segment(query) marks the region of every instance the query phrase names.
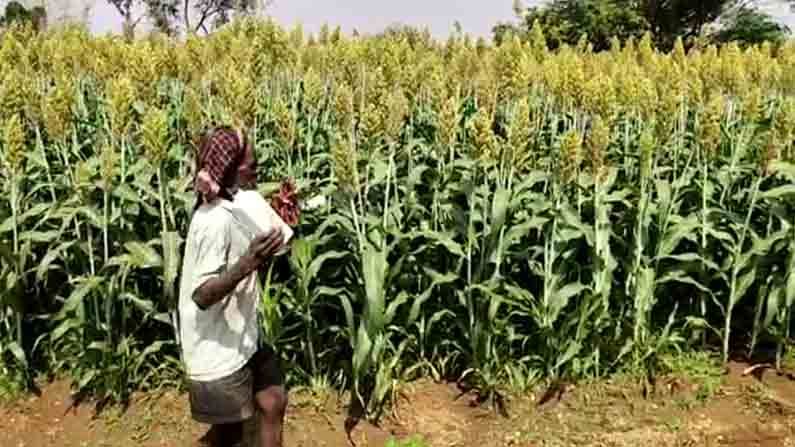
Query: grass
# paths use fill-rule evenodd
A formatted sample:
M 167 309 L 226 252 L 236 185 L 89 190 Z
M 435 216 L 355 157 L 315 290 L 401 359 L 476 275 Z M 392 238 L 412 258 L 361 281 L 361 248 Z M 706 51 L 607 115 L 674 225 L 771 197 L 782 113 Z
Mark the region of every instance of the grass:
M 397 441 L 399 440 L 392 439 L 388 441 L 385 447 L 429 447 L 420 437 L 414 437 L 407 440 Z
M 667 374 L 684 380 L 689 384 L 696 386 L 696 392 L 694 397 L 698 402 L 703 402 L 714 396 L 723 382 L 724 375 L 718 359 L 705 352 L 688 352 L 681 354 L 662 358 Z
M 21 397 L 25 389 L 21 385 L 21 381 L 12 376 L 12 375 L 5 372 L 0 367 L 0 404 L 12 402 Z

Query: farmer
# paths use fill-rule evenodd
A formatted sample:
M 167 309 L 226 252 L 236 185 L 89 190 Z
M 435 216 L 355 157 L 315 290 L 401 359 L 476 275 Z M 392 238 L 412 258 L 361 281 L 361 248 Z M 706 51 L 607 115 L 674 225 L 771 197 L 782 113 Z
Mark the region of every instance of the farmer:
M 179 306 L 182 349 L 189 382 L 190 405 L 193 418 L 200 423 L 210 424 L 211 428 L 199 444 L 228 447 L 239 446 L 243 438 L 243 422 L 259 412 L 259 447 L 281 447 L 283 421 L 288 400 L 277 356 L 271 348 L 260 346 L 257 312 L 259 289 L 257 275 L 282 246 L 282 234 L 277 230 L 257 236 L 252 242 L 235 224 L 227 207 L 241 187 L 253 185 L 256 180 L 256 164 L 252 148 L 237 131 L 227 128 L 219 128 L 205 134 L 198 146 L 197 172 L 194 182 L 197 198 L 187 237 L 182 270 Z

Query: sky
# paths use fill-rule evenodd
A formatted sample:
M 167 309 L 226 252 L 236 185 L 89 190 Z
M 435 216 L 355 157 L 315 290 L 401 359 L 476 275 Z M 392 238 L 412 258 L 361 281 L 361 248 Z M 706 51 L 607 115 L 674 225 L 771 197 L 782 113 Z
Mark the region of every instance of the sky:
M 306 32 L 317 32 L 324 22 L 333 26 L 340 25 L 345 33 L 355 29 L 363 33 L 377 32 L 394 23 L 401 23 L 429 28 L 432 34 L 439 38 L 447 37 L 457 19 L 466 33 L 476 36 L 489 36 L 492 26 L 501 21 L 513 20 L 512 0 L 294 0 L 273 0 L 266 13 L 286 27 L 301 22 Z M 45 3 L 62 5 L 55 11 L 51 11 L 50 17 L 69 16 L 78 18 L 87 11 L 92 30 L 99 33 L 118 32 L 121 28 L 121 18 L 114 8 L 105 0 L 52 0 Z M 795 31 L 795 15 L 782 0 L 759 0 L 760 7 Z M 23 3 L 38 4 L 44 0 L 24 0 Z M 0 6 L 4 6 L 10 0 L 0 0 Z M 539 0 L 528 0 L 526 4 L 536 4 Z

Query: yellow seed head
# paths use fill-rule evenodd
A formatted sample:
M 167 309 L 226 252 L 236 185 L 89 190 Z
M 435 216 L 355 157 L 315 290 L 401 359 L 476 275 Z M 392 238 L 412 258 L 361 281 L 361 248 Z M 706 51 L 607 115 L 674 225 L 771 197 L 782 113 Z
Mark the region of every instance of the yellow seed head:
M 16 114 L 5 120 L 3 130 L 3 139 L 5 163 L 10 175 L 9 176 L 17 175 L 21 173 L 23 168 L 25 153 L 25 132 L 21 116 L 22 115 Z
M 187 87 L 184 93 L 183 114 L 189 137 L 195 137 L 202 131 L 204 124 L 204 117 L 205 115 L 200 92 L 196 87 Z
M 136 98 L 135 88 L 131 79 L 126 76 L 121 76 L 110 81 L 107 86 L 108 113 L 112 131 L 117 134 L 126 135 L 132 122 L 133 112 L 133 108 Z
M 535 132 L 534 126 L 534 122 L 531 117 L 531 107 L 528 99 L 525 97 L 515 103 L 512 117 L 507 128 L 507 145 L 511 155 L 510 160 L 513 166 L 518 169 L 522 169 L 526 164 L 530 157 L 530 152 L 528 147 Z
M 560 145 L 560 165 L 561 179 L 565 182 L 569 182 L 575 179 L 579 172 L 582 155 L 582 138 L 579 132 L 574 129 L 569 129 L 562 137 Z
M 758 121 L 762 117 L 764 108 L 764 99 L 762 91 L 757 85 L 751 85 L 742 92 L 742 111 L 746 120 L 753 123 Z
M 781 158 L 781 149 L 783 144 L 779 137 L 775 131 L 771 131 L 766 133 L 765 141 L 759 161 L 759 168 L 762 176 L 766 176 L 772 174 L 772 165 Z
M 777 136 L 783 143 L 790 144 L 795 136 L 795 98 L 791 97 L 786 97 L 781 100 L 779 108 L 775 116 L 774 127 Z
M 71 128 L 73 120 L 73 115 L 72 108 L 75 101 L 75 87 L 73 78 L 67 76 L 63 76 L 55 80 L 55 85 L 42 99 L 42 113 L 44 122 L 44 126 L 50 138 L 56 141 L 64 141 L 66 138 Z
M 401 90 L 396 90 L 387 95 L 386 104 L 384 128 L 385 136 L 388 142 L 395 142 L 400 136 L 406 117 L 409 115 L 410 107 L 409 101 Z
M 290 105 L 283 99 L 280 97 L 273 102 L 273 118 L 278 136 L 286 148 L 290 149 L 294 147 L 296 135 L 296 124 L 294 114 Z
M 24 113 L 29 100 L 29 92 L 30 82 L 25 77 L 18 67 L 14 67 L 5 73 L 2 79 L 2 85 L 0 85 L 0 114 L 4 119 L 18 114 Z
M 439 141 L 445 150 L 449 150 L 450 147 L 454 146 L 457 140 L 460 121 L 461 117 L 459 109 L 459 102 L 457 97 L 451 96 L 444 101 L 440 108 L 438 115 L 438 131 Z
M 342 83 L 335 88 L 334 99 L 334 110 L 337 115 L 338 126 L 345 132 L 349 132 L 352 127 L 354 116 L 354 95 L 352 90 L 347 83 Z
M 548 45 L 545 37 L 543 27 L 537 19 L 532 26 L 530 39 L 530 43 L 532 50 L 532 52 L 536 59 L 540 61 L 546 58 L 548 54 Z
M 170 136 L 168 115 L 167 111 L 156 107 L 151 107 L 144 115 L 141 131 L 142 140 L 146 156 L 153 165 L 159 166 L 166 160 L 171 141 Z
M 582 106 L 585 111 L 594 115 L 600 115 L 604 117 L 611 117 L 615 112 L 615 105 L 617 97 L 611 77 L 602 74 L 598 74 L 590 77 L 583 85 L 582 92 Z
M 682 38 L 678 36 L 675 41 L 673 53 L 673 58 L 677 65 L 681 66 L 685 66 L 687 63 L 687 58 Z
M 304 76 L 303 80 L 304 86 L 304 96 L 303 101 L 307 107 L 315 113 L 317 113 L 322 105 L 326 94 L 325 84 L 323 80 L 316 70 L 310 68 Z
M 225 105 L 230 114 L 235 126 L 242 127 L 247 127 L 252 125 L 256 111 L 256 98 L 254 81 L 251 72 L 252 68 L 250 63 L 244 63 L 232 65 L 231 63 L 226 65 L 223 70 L 224 82 L 219 83 L 222 87 L 222 97 Z
M 478 111 L 471 123 L 471 128 L 475 152 L 474 153 L 474 158 L 484 161 L 493 161 L 497 159 L 498 145 L 498 140 L 492 129 L 493 122 L 491 114 L 485 111 Z
M 357 167 L 357 154 L 350 139 L 346 137 L 339 137 L 334 139 L 332 146 L 332 157 L 334 172 L 339 182 L 342 189 L 350 192 L 359 190 L 359 181 Z
M 648 127 L 642 132 L 638 142 L 639 148 L 640 175 L 642 179 L 649 179 L 652 175 L 652 169 L 654 161 L 654 156 L 657 143 L 655 137 L 653 130 Z
M 792 161 L 794 157 L 793 151 L 795 147 L 795 100 L 791 97 L 785 97 L 782 101 L 775 116 L 773 129 L 776 138 L 780 144 L 781 155 L 788 161 Z
M 590 131 L 587 142 L 587 146 L 591 170 L 596 181 L 600 181 L 604 176 L 606 172 L 606 157 L 607 149 L 609 145 L 611 136 L 610 131 L 610 126 L 601 116 L 597 115 L 594 119 Z
M 100 151 L 100 172 L 102 183 L 102 188 L 107 191 L 112 187 L 112 183 L 115 176 L 116 168 L 120 157 L 110 140 L 106 140 L 103 144 Z
M 721 122 L 725 107 L 725 100 L 722 95 L 713 95 L 707 104 L 700 117 L 699 135 L 699 139 L 701 146 L 707 155 L 711 156 L 715 154 L 719 146 L 721 139 Z

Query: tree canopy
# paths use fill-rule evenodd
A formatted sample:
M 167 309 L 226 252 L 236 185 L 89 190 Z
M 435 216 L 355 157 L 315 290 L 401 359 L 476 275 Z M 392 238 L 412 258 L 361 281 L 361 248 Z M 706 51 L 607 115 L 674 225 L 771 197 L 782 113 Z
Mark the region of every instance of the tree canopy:
M 24 23 L 30 23 L 37 31 L 44 27 L 46 22 L 46 10 L 41 6 L 28 9 L 19 2 L 15 0 L 11 0 L 6 6 L 3 14 L 0 18 L 0 26 L 8 26 L 15 23 L 23 24 Z
M 228 22 L 234 13 L 248 13 L 254 10 L 258 5 L 269 3 L 256 0 L 106 0 L 114 6 L 124 19 L 126 32 L 130 35 L 143 17 L 149 18 L 155 29 L 172 35 L 179 29 L 189 32 L 209 32 L 213 29 Z M 134 14 L 141 10 L 143 14 L 137 17 Z
M 685 40 L 705 35 L 717 42 L 732 40 L 752 43 L 762 41 L 782 41 L 789 31 L 786 27 L 775 22 L 771 17 L 755 8 L 751 0 L 702 0 L 697 2 L 690 0 L 554 0 L 540 6 L 524 7 L 517 2 L 514 8 L 519 18 L 519 23 L 500 23 L 493 29 L 495 41 L 499 43 L 508 35 L 529 36 L 534 26 L 541 26 L 552 48 L 565 44 L 573 45 L 585 35 L 596 51 L 609 48 L 611 38 L 617 38 L 623 41 L 649 32 L 660 49 L 671 49 L 678 38 Z M 717 29 L 713 32 L 709 26 L 717 23 Z M 794 5 L 795 0 L 787 0 Z

